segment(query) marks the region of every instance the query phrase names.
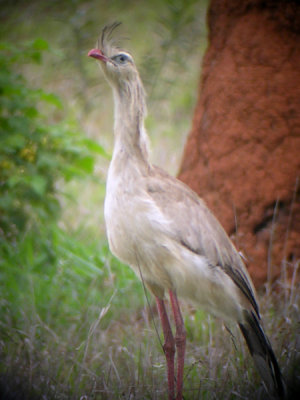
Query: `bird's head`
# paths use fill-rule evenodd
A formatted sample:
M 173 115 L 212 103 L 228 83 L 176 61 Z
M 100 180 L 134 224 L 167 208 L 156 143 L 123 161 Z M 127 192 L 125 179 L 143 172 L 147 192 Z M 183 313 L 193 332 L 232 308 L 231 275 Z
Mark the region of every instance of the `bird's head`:
M 126 86 L 132 81 L 139 78 L 138 72 L 132 57 L 128 52 L 122 50 L 114 44 L 112 37 L 112 33 L 121 23 L 114 23 L 113 25 L 107 26 L 102 30 L 102 34 L 98 41 L 98 48 L 95 48 L 89 51 L 88 56 L 92 57 L 99 61 L 101 67 L 107 79 L 112 86 L 117 88 L 125 84 Z

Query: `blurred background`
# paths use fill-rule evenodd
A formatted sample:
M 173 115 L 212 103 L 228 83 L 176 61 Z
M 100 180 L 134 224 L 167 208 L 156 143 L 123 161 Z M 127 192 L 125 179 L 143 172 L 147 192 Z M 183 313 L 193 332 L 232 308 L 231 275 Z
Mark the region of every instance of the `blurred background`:
M 187 135 L 191 129 L 203 57 L 207 44 L 206 16 L 209 0 L 116 0 L 54 0 L 50 1 L 0 0 L 0 399 L 167 399 L 166 369 L 160 328 L 155 303 L 131 270 L 115 259 L 108 250 L 103 217 L 106 175 L 113 147 L 113 104 L 111 90 L 101 73 L 96 61 L 87 57 L 88 51 L 93 48 L 104 25 L 117 21 L 123 22 L 117 33 L 124 48 L 133 54 L 147 92 L 148 114 L 146 125 L 152 145 L 152 161 L 174 175 L 178 172 Z M 266 394 L 241 337 L 235 327 L 226 327 L 203 312 L 184 305 L 184 316 L 187 333 L 187 344 L 184 383 L 185 399 L 266 399 Z M 279 361 L 297 398 L 296 376 L 299 384 L 299 293 L 296 289 L 297 263 L 290 288 L 259 297 L 266 328 Z M 222 9 L 223 3 L 214 2 Z
M 103 26 L 114 21 L 123 22 L 118 33 L 125 48 L 133 54 L 147 91 L 148 113 L 146 124 L 152 143 L 152 161 L 175 175 L 179 166 L 185 140 L 189 130 L 196 100 L 201 61 L 206 45 L 206 0 L 127 1 L 88 1 L 84 0 L 60 1 L 33 1 L 11 0 L 0 2 L 0 227 L 0 316 L 0 392 L 4 398 L 82 398 L 89 393 L 88 398 L 118 398 L 121 392 L 128 393 L 132 385 L 146 397 L 159 399 L 165 391 L 165 373 L 161 347 L 149 313 L 152 309 L 151 298 L 148 303 L 142 287 L 129 268 L 122 265 L 109 254 L 103 221 L 103 201 L 105 193 L 105 179 L 113 145 L 113 105 L 111 91 L 94 60 L 87 58 L 88 51 L 94 47 Z

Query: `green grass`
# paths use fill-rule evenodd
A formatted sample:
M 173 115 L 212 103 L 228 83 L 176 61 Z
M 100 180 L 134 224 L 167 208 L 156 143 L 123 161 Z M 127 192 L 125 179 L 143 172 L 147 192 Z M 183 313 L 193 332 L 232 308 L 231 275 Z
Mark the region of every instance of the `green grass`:
M 66 195 L 60 199 L 63 209 L 62 219 L 50 229 L 36 231 L 29 229 L 14 243 L 0 242 L 0 399 L 167 399 L 165 360 L 155 326 L 162 335 L 153 299 L 148 295 L 149 305 L 141 284 L 130 269 L 120 263 L 110 254 L 104 233 L 103 214 L 104 183 L 108 160 L 99 156 L 96 170 L 89 179 L 71 182 L 62 189 Z M 33 86 L 53 91 L 61 96 L 63 107 L 54 119 L 60 120 L 61 116 L 76 120 L 88 137 L 94 138 L 110 154 L 112 147 L 112 102 L 110 89 L 101 76 L 95 62 L 86 57 L 87 51 L 94 46 L 101 27 L 108 22 L 122 19 L 125 32 L 132 38 L 127 44 L 135 57 L 148 93 L 149 116 L 146 122 L 153 146 L 153 160 L 173 173 L 177 171 L 186 135 L 191 124 L 201 57 L 206 46 L 205 23 L 206 1 L 139 1 L 93 2 L 76 0 L 44 2 L 34 1 L 2 6 L 0 13 L 0 36 L 14 44 L 40 37 L 48 41 L 51 48 L 40 66 L 30 64 L 19 67 Z M 233 339 L 221 322 L 185 305 L 184 314 L 188 337 L 184 387 L 185 399 L 265 399 L 265 394 L 242 338 L 233 326 Z M 268 296 L 262 292 L 261 300 L 266 329 L 290 387 L 296 392 L 299 387 L 300 344 L 299 333 L 299 287 L 296 279 L 288 283 L 281 281 Z
M 75 250 L 67 244 L 68 239 L 64 238 L 66 246 L 61 249 L 61 262 L 55 273 L 50 270 L 37 277 L 24 259 L 22 274 L 14 286 L 14 293 L 23 293 L 20 298 L 2 301 L 1 320 L 1 374 L 9 393 L 16 393 L 22 398 L 43 397 L 57 399 L 77 399 L 84 395 L 89 399 L 142 398 L 155 399 L 166 398 L 165 360 L 154 327 L 154 321 L 160 332 L 159 323 L 152 299 L 150 309 L 145 299 L 142 288 L 129 269 L 111 258 L 106 248 L 102 249 L 102 261 L 90 257 L 92 246 L 83 249 L 79 243 Z M 185 306 L 184 313 L 188 336 L 185 375 L 185 399 L 244 398 L 265 398 L 259 378 L 254 370 L 252 361 L 238 332 L 233 328 L 234 340 L 220 322 L 210 318 L 200 311 L 194 312 Z M 285 289 L 290 301 L 284 302 L 284 293 L 274 295 L 270 298 L 262 297 L 262 302 L 265 325 L 285 375 L 295 383 L 295 376 L 299 375 L 299 290 L 294 286 L 295 297 L 290 299 L 291 288 Z M 6 282 L 12 282 L 14 277 L 7 277 Z M 265 301 L 269 309 L 264 310 Z M 272 314 L 276 309 L 276 319 Z
M 36 241 L 36 235 L 27 234 L 18 245 L 18 252 L 9 254 L 13 249 L 2 249 L 1 272 L 1 320 L 0 373 L 2 384 L 9 394 L 24 399 L 38 398 L 61 399 L 115 399 L 119 398 L 144 399 L 166 399 L 166 378 L 165 361 L 155 326 L 162 335 L 153 300 L 148 293 L 148 304 L 141 284 L 129 268 L 121 264 L 111 256 L 106 244 L 85 235 L 86 241 L 82 237 L 82 232 L 70 235 L 61 230 L 54 230 L 52 238 Z M 231 327 L 233 338 L 219 321 L 209 317 L 203 312 L 184 306 L 185 322 L 188 334 L 184 387 L 185 399 L 213 399 L 264 398 L 265 394 L 243 340 L 235 327 Z M 261 302 L 266 331 L 269 335 L 287 380 L 299 385 L 299 287 L 294 283 L 294 287 L 286 286 L 279 292 L 274 288 L 272 296 L 262 295 Z M 57 263 L 51 263 L 51 251 L 57 254 Z M 42 243 L 43 249 L 35 246 Z

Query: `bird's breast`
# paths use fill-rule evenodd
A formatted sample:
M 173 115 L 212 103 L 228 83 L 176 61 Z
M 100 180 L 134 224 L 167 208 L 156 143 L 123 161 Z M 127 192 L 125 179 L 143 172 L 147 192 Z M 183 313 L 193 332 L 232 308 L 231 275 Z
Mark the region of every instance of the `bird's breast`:
M 144 196 L 142 178 L 133 170 L 127 172 L 126 169 L 121 173 L 115 174 L 111 166 L 107 181 L 104 211 L 107 234 L 111 251 L 124 262 L 129 264 L 133 263 L 134 254 L 137 248 L 142 248 L 149 245 L 149 236 L 151 235 L 147 221 L 151 216 L 151 206 Z
M 165 266 L 170 264 L 171 253 L 165 244 L 166 236 L 164 230 L 168 224 L 167 221 L 163 221 L 159 211 L 147 195 L 144 185 L 144 179 L 133 171 L 117 175 L 110 169 L 107 180 L 106 195 L 104 209 L 106 228 L 110 249 L 114 255 L 126 264 L 130 265 L 138 275 L 143 274 L 143 280 L 150 282 L 155 282 L 161 284 L 165 287 L 172 287 L 171 279 Z

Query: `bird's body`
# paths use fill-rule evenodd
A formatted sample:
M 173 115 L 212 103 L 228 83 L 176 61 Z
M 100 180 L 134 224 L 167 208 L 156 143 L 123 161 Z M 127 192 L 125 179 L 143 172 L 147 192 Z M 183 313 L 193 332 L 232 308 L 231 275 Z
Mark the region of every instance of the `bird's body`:
M 244 299 L 243 293 L 224 269 L 223 265 L 238 265 L 241 273 L 245 278 L 245 290 L 255 302 L 254 291 L 240 257 L 222 228 L 201 199 L 183 183 L 165 174 L 159 169 L 149 164 L 141 164 L 135 160 L 126 159 L 124 168 L 122 157 L 116 156 L 111 163 L 107 181 L 107 193 L 105 203 L 105 219 L 111 251 L 121 260 L 132 267 L 138 276 L 143 279 L 153 293 L 160 298 L 164 298 L 164 293 L 171 289 L 180 297 L 186 299 L 195 305 L 226 319 L 242 320 L 243 309 L 251 306 Z
M 172 347 L 170 328 L 166 315 L 163 302 L 166 294 L 170 293 L 178 335 L 177 346 L 183 363 L 184 347 L 180 347 L 183 342 L 184 330 L 177 297 L 183 298 L 195 305 L 223 318 L 235 321 L 239 324 L 258 368 L 270 392 L 283 391 L 280 371 L 270 345 L 259 324 L 260 317 L 254 288 L 242 259 L 220 224 L 207 207 L 202 199 L 183 183 L 172 177 L 149 161 L 148 140 L 144 126 L 144 118 L 146 113 L 144 89 L 132 58 L 129 54 L 109 45 L 107 38 L 110 34 L 106 27 L 102 33 L 101 49 L 93 49 L 89 55 L 99 60 L 106 77 L 113 89 L 115 105 L 114 146 L 113 157 L 108 171 L 105 205 L 105 220 L 110 249 L 120 260 L 132 267 L 139 278 L 143 280 L 156 298 L 167 343 Z M 169 390 L 172 392 L 172 363 L 174 363 L 174 353 L 171 348 L 170 354 L 166 352 L 169 374 Z M 178 368 L 178 380 L 182 380 L 183 365 Z M 177 399 L 181 399 L 182 381 L 178 387 Z M 170 393 L 169 398 L 173 398 L 174 393 Z

